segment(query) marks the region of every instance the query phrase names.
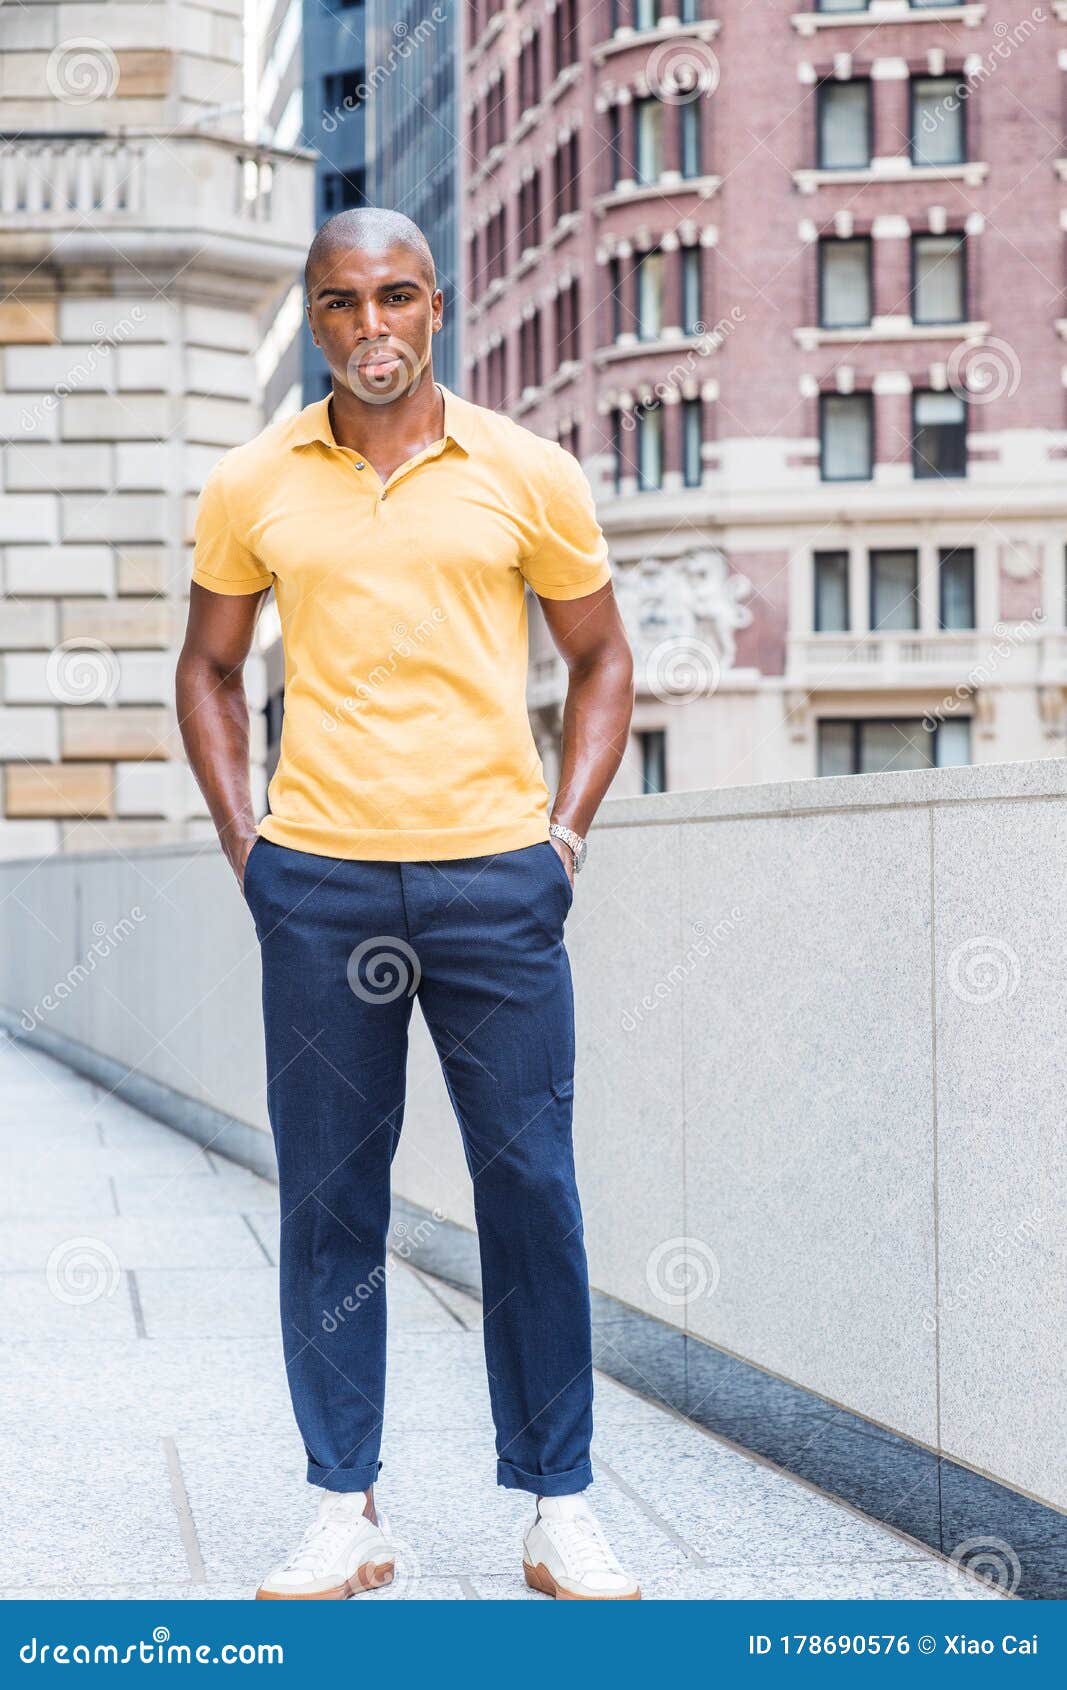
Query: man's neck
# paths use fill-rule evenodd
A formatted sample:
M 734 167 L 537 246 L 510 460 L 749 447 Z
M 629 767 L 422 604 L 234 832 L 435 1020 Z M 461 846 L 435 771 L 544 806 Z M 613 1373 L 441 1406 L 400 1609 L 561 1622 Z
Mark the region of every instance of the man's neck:
M 416 388 L 379 404 L 371 403 L 334 383 L 329 408 L 332 431 L 338 444 L 364 453 L 373 464 L 403 461 L 442 437 L 444 430 L 444 397 L 434 382 L 431 369 L 426 368 Z

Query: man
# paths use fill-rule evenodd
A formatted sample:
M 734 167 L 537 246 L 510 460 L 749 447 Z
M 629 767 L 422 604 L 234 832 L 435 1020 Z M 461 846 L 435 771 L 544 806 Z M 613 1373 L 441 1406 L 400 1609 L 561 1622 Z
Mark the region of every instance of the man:
M 269 1115 L 278 1159 L 282 1219 L 280 1293 L 286 1372 L 320 1510 L 295 1552 L 264 1579 L 259 1598 L 342 1598 L 391 1579 L 394 1552 L 375 1512 L 385 1365 L 385 1262 L 392 1160 L 401 1128 L 408 1021 L 417 995 L 445 1074 L 473 1181 L 483 1280 L 484 1334 L 501 1485 L 531 1492 L 538 1510 L 525 1541 L 525 1579 L 536 1589 L 572 1599 L 635 1599 L 638 1585 L 617 1563 L 587 1502 L 592 1392 L 588 1282 L 571 1144 L 574 1042 L 571 978 L 562 935 L 588 830 L 625 748 L 633 702 L 632 664 L 587 483 L 574 459 L 558 446 L 434 384 L 431 337 L 441 328 L 443 303 L 426 239 L 407 217 L 373 208 L 334 216 L 313 240 L 305 275 L 308 322 L 332 374 L 332 394 L 223 456 L 199 500 L 188 630 L 176 677 L 178 707 L 187 754 L 254 919 L 262 957 Z M 249 723 L 241 674 L 262 600 L 275 590 L 287 664 L 282 745 L 265 818 L 255 823 L 249 783 Z M 525 705 L 528 582 L 569 670 L 560 779 L 552 812 Z

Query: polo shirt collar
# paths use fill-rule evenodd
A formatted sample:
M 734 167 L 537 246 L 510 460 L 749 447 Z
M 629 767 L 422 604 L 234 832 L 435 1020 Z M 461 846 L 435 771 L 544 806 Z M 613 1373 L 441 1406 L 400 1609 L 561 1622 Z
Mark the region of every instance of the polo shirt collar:
M 320 442 L 331 448 L 338 446 L 331 425 L 329 411 L 330 395 L 305 407 L 294 419 L 290 443 L 294 447 Z M 444 398 L 444 439 L 450 439 L 465 452 L 470 453 L 473 448 L 474 440 L 470 407 L 459 397 L 438 381 L 437 386 Z

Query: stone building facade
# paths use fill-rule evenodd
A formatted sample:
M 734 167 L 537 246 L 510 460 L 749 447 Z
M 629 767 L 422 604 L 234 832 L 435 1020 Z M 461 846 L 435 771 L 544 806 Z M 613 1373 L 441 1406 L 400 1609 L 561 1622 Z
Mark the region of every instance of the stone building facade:
M 118 849 L 210 833 L 202 800 L 183 758 L 173 710 L 174 668 L 185 624 L 193 514 L 203 478 L 222 451 L 254 434 L 263 421 L 255 355 L 275 304 L 301 264 L 311 226 L 310 158 L 244 140 L 242 0 L 140 0 L 139 4 L 43 3 L 4 8 L 0 32 L 0 524 L 0 855 L 35 856 L 62 849 Z M 264 808 L 265 720 L 256 712 L 253 752 L 257 806 Z M 253 703 L 265 689 L 258 656 L 248 666 Z

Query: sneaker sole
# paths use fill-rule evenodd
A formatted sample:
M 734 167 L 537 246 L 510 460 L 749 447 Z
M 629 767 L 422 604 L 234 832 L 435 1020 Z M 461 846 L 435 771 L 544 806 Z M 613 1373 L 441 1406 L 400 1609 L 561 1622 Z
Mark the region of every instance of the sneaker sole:
M 256 1600 L 345 1600 L 364 1592 L 386 1586 L 393 1581 L 395 1562 L 379 1563 L 368 1562 L 357 1569 L 356 1573 L 343 1585 L 326 1591 L 306 1592 L 273 1590 L 263 1587 L 256 1591 Z
M 640 1588 L 615 1596 L 601 1596 L 581 1595 L 559 1585 L 544 1564 L 540 1563 L 535 1567 L 523 1560 L 526 1585 L 539 1592 L 555 1599 L 609 1601 L 641 1599 Z

